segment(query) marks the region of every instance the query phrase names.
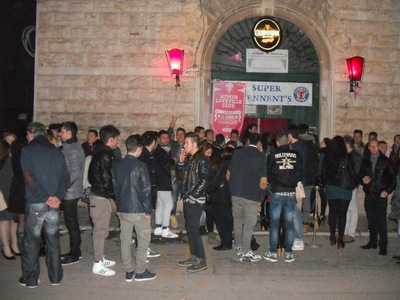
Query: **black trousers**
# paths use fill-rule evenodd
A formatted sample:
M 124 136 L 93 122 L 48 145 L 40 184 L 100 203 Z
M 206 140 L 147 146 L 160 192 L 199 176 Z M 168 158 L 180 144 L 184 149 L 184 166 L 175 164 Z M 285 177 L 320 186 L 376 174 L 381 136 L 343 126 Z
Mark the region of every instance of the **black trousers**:
M 365 207 L 368 223 L 369 235 L 369 240 L 373 245 L 377 245 L 379 234 L 379 245 L 380 249 L 386 250 L 388 241 L 387 232 L 387 221 L 386 217 L 387 209 L 387 198 L 382 198 L 378 195 L 374 195 L 366 194 L 365 201 Z
M 225 247 L 231 248 L 232 247 L 233 231 L 233 222 L 232 209 L 231 207 L 217 206 L 213 206 L 213 215 L 215 222 L 221 241 L 221 245 Z
M 328 199 L 329 207 L 329 214 L 328 218 L 331 236 L 334 236 L 336 233 L 336 229 L 338 229 L 338 238 L 339 240 L 343 240 L 346 223 L 346 218 L 347 212 L 350 202 L 349 200 L 339 199 Z
M 200 232 L 200 220 L 203 210 L 203 205 L 197 203 L 193 204 L 184 201 L 184 213 L 185 225 L 187 232 L 188 242 L 191 254 L 192 255 L 205 260 L 205 252 L 203 243 Z
M 69 233 L 70 251 L 70 255 L 76 257 L 81 257 L 81 248 L 80 250 L 81 242 L 81 236 L 79 224 L 78 219 L 78 214 L 77 207 L 78 199 L 74 199 L 72 200 L 64 200 L 62 203 L 62 208 L 64 212 L 64 221 Z
M 215 214 L 214 207 L 210 205 L 206 205 L 204 211 L 205 209 L 206 215 L 206 220 L 207 232 L 209 233 L 214 232 L 215 216 Z

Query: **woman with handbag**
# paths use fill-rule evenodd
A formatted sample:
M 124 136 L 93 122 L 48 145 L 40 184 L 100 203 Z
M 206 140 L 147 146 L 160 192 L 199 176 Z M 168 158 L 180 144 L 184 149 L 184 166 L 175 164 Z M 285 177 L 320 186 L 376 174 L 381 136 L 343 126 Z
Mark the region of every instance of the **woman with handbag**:
M 17 231 L 18 225 L 15 221 L 16 215 L 10 212 L 8 208 L 8 201 L 10 196 L 10 192 L 13 175 L 13 171 L 11 159 L 10 154 L 10 146 L 6 141 L 2 140 L 0 142 L 0 189 L 2 196 L 2 208 L 6 208 L 0 211 L 0 232 L 2 244 L 2 254 L 6 259 L 10 260 L 14 260 L 16 255 L 20 255 L 20 251 L 18 246 Z
M 346 216 L 349 205 L 352 198 L 352 191 L 357 184 L 356 175 L 354 169 L 353 161 L 347 151 L 344 138 L 340 136 L 335 136 L 328 145 L 327 150 L 323 173 L 329 207 L 329 213 L 330 241 L 332 246 L 336 244 L 338 249 L 343 249 L 345 244 L 343 240 L 346 222 Z M 338 234 L 336 237 L 336 228 L 338 230 Z

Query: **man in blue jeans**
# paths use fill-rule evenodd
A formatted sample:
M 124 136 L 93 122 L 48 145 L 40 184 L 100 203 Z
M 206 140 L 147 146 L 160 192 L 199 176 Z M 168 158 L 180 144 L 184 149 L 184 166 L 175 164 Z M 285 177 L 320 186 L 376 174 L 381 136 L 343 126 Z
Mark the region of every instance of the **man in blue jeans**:
M 41 233 L 43 228 L 47 246 L 46 260 L 50 285 L 59 285 L 63 276 L 63 272 L 60 257 L 60 250 L 58 229 L 59 225 L 59 208 L 65 193 L 65 188 L 68 184 L 69 180 L 66 169 L 66 164 L 63 155 L 60 150 L 49 143 L 45 135 L 47 130 L 44 125 L 40 123 L 31 123 L 27 129 L 27 137 L 29 145 L 23 148 L 21 156 L 21 164 L 25 180 L 26 203 L 25 224 L 21 261 L 22 263 L 22 276 L 19 280 L 20 285 L 30 288 L 38 287 L 40 270 L 39 267 L 39 253 L 41 245 Z
M 280 221 L 282 214 L 284 221 L 285 243 L 285 262 L 292 262 L 295 260 L 292 249 L 294 238 L 294 224 L 296 208 L 296 186 L 301 180 L 303 171 L 301 157 L 296 151 L 290 149 L 288 145 L 288 138 L 287 134 L 279 134 L 276 139 L 278 149 L 270 154 L 268 161 L 267 173 L 269 182 L 271 186 L 272 196 L 272 202 L 270 206 L 270 249 L 263 257 L 270 262 L 278 262 L 277 250 L 279 237 Z

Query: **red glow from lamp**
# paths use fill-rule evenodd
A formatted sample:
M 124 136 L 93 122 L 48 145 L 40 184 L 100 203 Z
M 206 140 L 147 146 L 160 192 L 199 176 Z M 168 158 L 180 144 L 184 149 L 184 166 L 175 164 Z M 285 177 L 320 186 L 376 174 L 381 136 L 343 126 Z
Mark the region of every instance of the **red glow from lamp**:
M 350 92 L 354 92 L 354 87 L 358 87 L 358 83 L 361 79 L 363 74 L 364 58 L 359 56 L 355 56 L 347 59 L 346 60 L 348 74 L 350 81 Z
M 176 80 L 176 87 L 180 87 L 180 75 L 182 75 L 183 71 L 184 54 L 184 50 L 183 49 L 173 48 L 174 49 L 166 50 L 166 55 L 171 74 L 173 76 L 175 76 Z

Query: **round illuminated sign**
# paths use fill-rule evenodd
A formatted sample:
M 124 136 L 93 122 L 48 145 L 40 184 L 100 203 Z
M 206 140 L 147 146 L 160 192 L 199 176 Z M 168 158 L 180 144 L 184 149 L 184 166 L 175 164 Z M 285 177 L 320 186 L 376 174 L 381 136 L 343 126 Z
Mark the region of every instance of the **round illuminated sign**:
M 282 37 L 281 34 L 281 29 L 278 23 L 271 19 L 267 18 L 263 18 L 256 23 L 253 29 L 253 39 L 257 47 L 266 52 L 272 51 L 279 46 Z

